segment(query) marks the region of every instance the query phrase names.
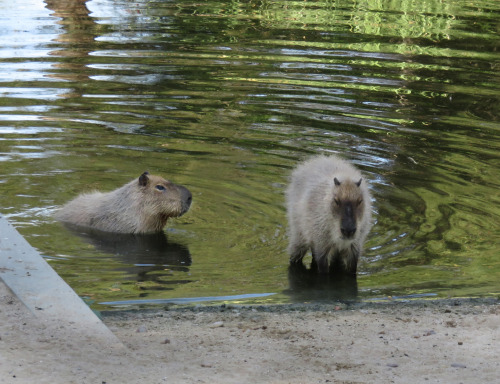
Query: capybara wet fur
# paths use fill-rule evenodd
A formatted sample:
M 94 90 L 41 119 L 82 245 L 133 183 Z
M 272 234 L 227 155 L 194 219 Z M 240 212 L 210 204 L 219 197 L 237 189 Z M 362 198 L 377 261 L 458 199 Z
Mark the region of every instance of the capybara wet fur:
M 308 250 L 312 251 L 312 258 L 311 269 L 315 269 L 320 273 L 356 274 L 358 261 L 361 254 L 364 242 L 371 227 L 371 198 L 366 180 L 356 168 L 346 161 L 336 156 L 321 156 L 313 157 L 300 164 L 292 173 L 290 182 L 286 192 L 287 212 L 289 224 L 289 244 L 288 248 L 291 265 L 301 263 Z
M 113 191 L 105 193 L 99 192 L 86 193 L 82 194 L 62 207 L 55 216 L 59 221 L 70 224 L 98 229 L 102 231 L 120 233 L 143 234 L 161 232 L 165 226 L 169 218 L 181 216 L 189 210 L 192 200 L 192 196 L 189 190 L 181 185 L 177 185 L 161 177 L 144 172 L 140 177 Z

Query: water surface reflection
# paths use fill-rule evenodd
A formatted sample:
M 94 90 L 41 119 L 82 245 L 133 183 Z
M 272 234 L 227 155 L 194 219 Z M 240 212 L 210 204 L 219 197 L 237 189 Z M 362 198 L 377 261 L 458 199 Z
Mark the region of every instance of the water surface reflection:
M 500 202 L 498 172 L 500 168 L 498 46 L 498 3 L 482 0 L 472 4 L 455 1 L 389 1 L 225 2 L 212 0 L 199 3 L 188 1 L 165 2 L 21 0 L 14 6 L 0 6 L 3 13 L 0 88 L 2 99 L 0 107 L 0 209 L 44 255 L 77 292 L 103 303 L 122 300 L 209 297 L 237 297 L 251 293 L 288 292 L 259 299 L 268 301 L 317 300 L 319 290 L 336 299 L 338 290 L 362 298 L 384 295 L 437 294 L 441 296 L 496 295 L 499 291 Z M 283 193 L 289 171 L 304 157 L 318 153 L 336 153 L 352 161 L 370 178 L 376 221 L 360 265 L 356 288 L 330 287 L 331 282 L 314 281 L 306 274 L 289 274 Z M 188 215 L 169 224 L 166 243 L 140 245 L 123 238 L 126 250 L 110 242 L 71 235 L 50 218 L 54 209 L 80 193 L 95 189 L 112 190 L 145 169 L 180 182 L 194 192 L 195 203 Z
M 157 290 L 172 290 L 178 284 L 185 284 L 191 281 L 187 276 L 192 260 L 191 255 L 187 246 L 174 242 L 169 242 L 165 233 L 136 235 L 132 234 L 119 234 L 65 225 L 71 231 L 93 247 L 97 252 L 105 254 L 115 259 L 123 266 L 116 269 L 123 272 L 127 277 L 141 283 L 149 281 L 155 284 Z M 171 279 L 172 271 L 183 272 L 186 277 L 185 279 Z
M 289 288 L 282 293 L 289 295 L 293 302 L 306 302 L 310 301 L 314 302 L 329 301 L 350 301 L 358 299 L 358 285 L 356 276 L 348 275 L 334 275 L 322 274 L 318 275 L 316 271 L 299 264 L 300 265 L 291 265 L 288 269 L 288 274 Z

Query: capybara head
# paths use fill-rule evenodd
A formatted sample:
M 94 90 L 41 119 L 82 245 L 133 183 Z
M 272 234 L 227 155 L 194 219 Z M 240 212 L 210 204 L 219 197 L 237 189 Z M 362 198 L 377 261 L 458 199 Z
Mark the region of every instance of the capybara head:
M 334 217 L 340 219 L 340 230 L 342 238 L 348 240 L 354 238 L 357 230 L 357 223 L 362 217 L 365 206 L 363 199 L 363 195 L 360 187 L 362 180 L 361 178 L 357 183 L 349 179 L 341 181 L 334 177 L 334 197 L 332 203 L 332 210 Z
M 175 184 L 158 176 L 152 175 L 145 171 L 138 179 L 138 185 L 142 193 L 143 201 L 143 209 L 152 216 L 159 216 L 165 219 L 172 217 L 180 217 L 189 210 L 192 200 L 192 194 L 188 189 L 180 185 Z

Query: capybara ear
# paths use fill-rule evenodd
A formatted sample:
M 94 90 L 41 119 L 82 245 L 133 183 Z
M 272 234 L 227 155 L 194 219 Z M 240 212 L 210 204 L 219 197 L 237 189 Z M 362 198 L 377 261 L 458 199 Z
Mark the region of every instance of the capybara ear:
M 334 180 L 335 186 L 340 186 L 341 183 L 335 176 Z
M 357 187 L 360 187 L 362 181 L 362 177 L 357 183 L 355 183 Z
M 149 172 L 145 171 L 139 178 L 139 185 L 141 186 L 145 186 L 147 185 L 149 181 L 149 176 L 148 178 Z

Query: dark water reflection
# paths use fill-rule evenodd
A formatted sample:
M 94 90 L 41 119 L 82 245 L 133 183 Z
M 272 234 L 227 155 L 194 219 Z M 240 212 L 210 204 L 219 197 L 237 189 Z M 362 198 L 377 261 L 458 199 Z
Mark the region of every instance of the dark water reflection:
M 290 296 L 291 300 L 295 302 L 321 301 L 356 300 L 358 297 L 358 286 L 356 276 L 346 275 L 318 275 L 315 271 L 305 267 L 304 265 L 291 265 L 288 269 L 288 274 L 289 288 L 283 292 Z
M 307 301 L 344 296 L 370 297 L 435 293 L 441 296 L 498 295 L 499 289 L 500 200 L 498 174 L 500 168 L 498 20 L 500 5 L 488 0 L 472 2 L 428 0 L 420 2 L 363 1 L 249 2 L 89 1 L 21 0 L 13 6 L 1 5 L 3 45 L 0 49 L 0 209 L 45 256 L 78 293 L 98 301 L 233 296 L 251 293 L 277 293 L 255 301 L 262 302 Z M 290 169 L 301 159 L 313 153 L 337 153 L 353 161 L 371 180 L 376 220 L 359 272 L 356 289 L 288 272 L 283 192 Z M 193 192 L 194 204 L 187 216 L 168 224 L 167 241 L 108 240 L 77 236 L 63 229 L 50 218 L 55 208 L 82 191 L 96 188 L 111 191 L 147 169 L 187 186 Z
M 192 262 L 191 255 L 188 248 L 184 245 L 168 241 L 165 233 L 143 235 L 121 234 L 110 233 L 73 226 L 67 226 L 75 235 L 79 236 L 99 253 L 110 255 L 123 266 L 116 269 L 125 272 L 128 277 L 140 282 L 152 281 L 158 285 L 157 289 L 169 289 L 165 286 L 191 282 L 188 278 L 183 281 L 162 278 L 172 276 L 172 272 L 175 271 L 187 273 Z

